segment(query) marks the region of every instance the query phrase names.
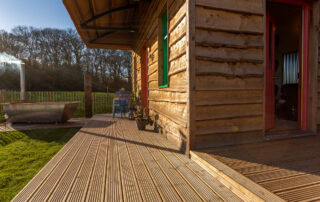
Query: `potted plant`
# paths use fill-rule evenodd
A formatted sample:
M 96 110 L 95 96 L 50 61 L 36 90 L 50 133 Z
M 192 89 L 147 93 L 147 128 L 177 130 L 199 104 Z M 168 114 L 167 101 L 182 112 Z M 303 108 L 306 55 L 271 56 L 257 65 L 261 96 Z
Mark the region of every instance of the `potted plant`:
M 145 130 L 146 125 L 150 125 L 151 126 L 153 125 L 153 121 L 150 117 L 146 115 L 145 110 L 141 111 L 143 110 L 137 110 L 134 114 L 134 115 L 138 129 L 139 130 Z

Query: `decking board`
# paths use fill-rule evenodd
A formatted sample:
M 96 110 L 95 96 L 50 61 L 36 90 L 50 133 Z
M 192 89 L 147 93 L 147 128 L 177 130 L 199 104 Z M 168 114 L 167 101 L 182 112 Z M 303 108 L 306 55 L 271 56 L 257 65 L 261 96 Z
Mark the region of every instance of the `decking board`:
M 183 165 L 196 175 L 197 175 L 197 177 L 213 191 L 215 195 L 217 195 L 222 199 L 226 200 L 227 201 L 241 201 L 241 199 L 234 194 L 229 192 L 231 191 L 224 186 L 217 180 L 212 178 L 209 173 L 202 168 L 196 163 L 194 161 L 190 161 L 187 156 L 181 153 L 175 152 L 171 152 L 171 154 L 170 155 L 168 150 L 162 150 L 161 152 L 170 159 L 172 159 L 176 158 L 180 163 L 180 165 L 179 166 L 177 161 L 175 165 L 181 167 L 181 163 Z M 174 149 L 175 147 L 173 144 L 167 141 L 161 141 L 161 139 L 158 135 L 153 138 L 147 137 L 155 144 L 159 146 L 163 146 L 170 150 Z M 202 188 L 203 185 L 202 185 L 198 188 Z M 213 197 L 216 198 L 216 196 Z
M 88 139 L 85 140 L 83 144 L 82 144 L 77 147 L 71 148 L 74 150 L 71 150 L 70 154 L 66 156 L 65 157 L 53 171 L 44 182 L 35 194 L 29 199 L 27 200 L 34 201 L 43 201 L 49 196 L 51 192 L 60 181 L 61 177 L 65 174 L 67 170 L 72 164 L 72 162 L 76 162 L 77 161 L 72 161 L 79 155 L 86 154 L 87 150 L 82 148 L 86 148 L 90 146 L 93 138 L 89 136 L 88 135 Z
M 320 199 L 320 136 L 310 136 L 290 139 L 276 140 L 253 144 L 230 146 L 200 150 L 198 152 L 209 155 L 209 157 L 217 160 L 270 191 L 287 201 L 314 201 Z
M 23 202 L 28 200 L 29 196 L 30 198 L 34 192 L 41 184 L 45 182 L 45 180 L 50 174 L 54 169 L 57 166 L 73 147 L 76 144 L 82 144 L 84 137 L 83 135 L 77 135 L 70 139 L 68 143 L 47 163 L 40 171 L 28 184 L 28 186 L 26 186 L 20 191 L 19 196 L 18 198 L 15 198 L 15 201 Z
M 61 201 L 65 200 L 68 196 L 76 180 L 85 160 L 87 157 L 89 149 L 91 148 L 93 139 L 92 138 L 90 145 L 90 146 L 85 147 L 81 148 L 84 152 L 79 153 L 76 157 L 74 161 L 68 169 L 65 174 L 59 181 L 60 182 L 56 185 L 58 186 L 53 189 L 53 192 L 49 199 L 49 201 Z M 89 136 L 88 133 L 90 132 L 89 129 L 85 128 L 81 130 L 85 135 Z M 94 122 L 92 122 L 86 127 L 94 127 Z M 47 198 L 45 199 L 48 199 L 48 195 Z
M 136 177 L 134 171 L 133 167 L 132 167 L 125 141 L 119 141 L 118 148 L 119 154 L 120 168 L 122 179 L 123 194 L 124 196 L 125 201 L 142 201 L 141 193 L 140 192 Z M 114 132 L 117 133 L 117 137 L 120 138 L 124 139 L 120 129 L 118 126 Z
M 138 131 L 134 122 L 124 119 L 113 119 L 108 115 L 97 115 L 92 118 L 48 163 L 26 186 L 12 201 L 138 201 L 242 201 L 204 170 L 180 152 L 179 148 L 169 144 L 164 137 L 154 132 Z
M 184 179 L 187 183 L 189 183 L 200 196 L 201 197 L 205 197 L 201 200 L 208 201 L 212 199 L 216 201 L 223 201 L 223 198 L 218 195 L 215 191 L 210 189 L 207 184 L 202 181 L 196 173 L 195 173 L 187 166 L 182 162 L 171 152 L 164 150 L 159 150 L 159 151 L 167 160 L 179 173 Z M 161 141 L 153 141 L 150 137 L 146 136 L 145 141 L 150 144 L 153 144 L 160 147 L 165 145 L 160 144 Z M 185 166 L 181 166 L 181 164 L 183 165 Z
M 177 170 L 177 169 L 170 164 L 167 159 L 164 158 L 158 150 L 152 147 L 148 148 L 153 157 L 161 169 L 166 175 L 168 179 L 172 185 L 177 191 L 182 199 L 186 201 L 198 201 L 203 200 L 189 183 L 191 182 L 189 180 L 189 182 L 184 179 Z M 138 136 L 142 142 L 152 145 L 153 144 L 144 140 L 140 137 L 139 133 Z
M 105 180 L 106 170 L 105 170 L 107 163 L 107 155 L 110 139 L 104 138 L 101 143 L 98 153 L 97 161 L 94 172 L 92 176 L 87 196 L 86 200 L 91 201 L 100 201 L 104 200 L 104 188 L 106 183 Z M 104 129 L 103 133 L 108 134 L 108 128 Z
M 79 155 L 76 156 L 74 162 L 68 169 L 60 179 L 60 180 L 56 182 L 56 186 L 58 187 L 53 187 L 52 190 L 49 195 L 45 196 L 47 200 L 49 196 L 50 197 L 49 200 L 52 201 L 61 201 L 67 193 L 71 186 L 72 186 L 72 182 L 74 181 L 77 176 L 78 171 L 81 167 L 81 165 L 85 158 L 87 153 L 87 151 L 86 149 L 89 149 L 89 145 L 87 148 L 83 148 L 85 152 L 83 152 Z
M 69 193 L 67 200 L 70 201 L 82 201 L 85 199 L 87 190 L 89 185 L 93 169 L 94 169 L 98 152 L 98 148 L 99 148 L 101 143 L 102 137 L 96 136 L 94 136 L 94 141 L 93 139 L 92 143 L 82 164 L 81 163 L 81 168 L 73 185 Z
M 117 147 L 117 142 L 115 139 L 111 138 L 110 140 L 110 144 L 108 157 L 107 176 L 107 184 L 106 188 L 107 188 L 105 195 L 105 200 L 108 201 L 122 201 L 123 197 L 121 187 L 121 178 L 119 168 L 119 162 L 118 155 L 119 155 Z M 112 126 L 112 130 L 115 130 L 115 127 L 113 123 Z M 112 132 L 111 134 L 113 138 L 114 137 L 114 133 Z
M 146 147 L 142 143 L 137 145 L 138 148 L 141 156 L 144 160 L 145 165 L 147 166 L 150 173 L 155 183 L 155 185 L 161 193 L 162 196 L 164 201 L 182 201 L 181 197 L 177 192 L 175 188 L 170 182 L 163 171 L 158 164 Z M 137 139 L 137 134 L 140 132 L 134 131 L 133 141 L 138 142 L 140 142 L 138 138 Z
M 129 141 L 132 141 L 131 136 L 128 135 L 128 130 L 122 123 L 121 125 L 123 129 L 122 131 L 123 135 L 123 136 L 127 141 L 126 141 L 126 145 L 129 153 L 130 159 L 133 165 L 134 170 L 142 196 L 145 201 L 162 201 L 162 198 L 159 191 L 155 185 L 155 184 L 149 172 L 147 167 L 144 163 L 141 157 L 137 147 L 135 144 L 128 142 Z

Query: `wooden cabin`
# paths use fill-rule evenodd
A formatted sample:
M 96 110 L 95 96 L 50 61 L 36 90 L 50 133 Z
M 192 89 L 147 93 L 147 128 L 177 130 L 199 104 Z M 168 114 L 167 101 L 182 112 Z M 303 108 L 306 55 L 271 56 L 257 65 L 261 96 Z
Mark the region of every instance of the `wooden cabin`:
M 274 138 L 316 134 L 320 123 L 319 102 L 320 91 L 319 52 L 319 0 L 103 0 L 63 0 L 82 39 L 88 47 L 112 49 L 132 49 L 132 65 L 133 91 L 141 92 L 142 104 L 149 110 L 149 114 L 155 119 L 157 128 L 171 141 L 179 145 L 181 149 L 187 153 L 192 149 L 263 141 Z

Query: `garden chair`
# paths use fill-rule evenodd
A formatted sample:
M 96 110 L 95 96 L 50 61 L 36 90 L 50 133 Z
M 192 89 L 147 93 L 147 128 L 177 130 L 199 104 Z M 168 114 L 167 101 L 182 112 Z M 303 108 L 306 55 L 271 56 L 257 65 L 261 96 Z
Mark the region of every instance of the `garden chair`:
M 116 97 L 114 97 L 113 102 L 113 118 L 115 118 L 115 114 L 118 113 L 120 113 L 120 117 L 123 118 L 123 116 L 126 116 L 126 114 L 128 111 L 129 105 L 130 93 L 126 91 L 118 91 L 120 92 L 116 92 Z

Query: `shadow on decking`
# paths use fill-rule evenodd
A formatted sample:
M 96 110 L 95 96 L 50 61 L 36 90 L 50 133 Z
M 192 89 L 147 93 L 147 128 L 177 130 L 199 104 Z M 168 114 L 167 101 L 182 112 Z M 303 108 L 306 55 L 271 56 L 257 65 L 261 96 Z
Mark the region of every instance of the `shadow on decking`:
M 108 121 L 95 119 L 94 122 L 94 124 L 92 124 L 90 123 L 85 125 L 85 128 L 88 129 L 88 128 L 99 129 L 107 127 L 113 124 L 115 122 L 113 121 Z M 107 122 L 107 126 L 106 124 Z
M 290 200 L 293 195 L 299 196 L 299 198 L 308 199 L 308 197 L 320 197 L 320 136 L 309 136 L 307 137 L 303 137 L 288 139 L 268 141 L 258 143 L 206 149 L 200 151 L 206 153 L 257 183 L 274 193 L 287 200 Z M 308 192 L 308 189 L 312 189 L 313 194 L 309 196 L 303 194 Z
M 316 136 L 308 136 L 310 137 L 305 137 L 290 139 L 270 141 L 252 144 L 241 145 L 224 147 L 211 149 L 205 151 L 216 156 L 231 160 L 238 160 L 244 163 L 245 162 L 263 165 L 275 166 L 280 168 L 289 169 L 300 171 L 302 171 L 304 168 L 307 172 L 308 168 L 302 167 L 301 169 L 296 167 L 298 162 L 307 162 L 309 166 L 317 163 L 316 167 L 320 170 L 320 137 Z M 235 161 L 233 165 L 236 165 Z
M 125 139 L 118 137 L 111 136 L 107 135 L 100 135 L 102 134 L 87 131 L 79 130 L 83 133 L 84 133 L 100 137 L 105 138 L 109 138 L 118 141 L 120 141 L 128 143 L 142 146 L 147 147 L 158 149 L 171 152 L 177 153 L 181 153 L 182 152 L 177 149 L 177 150 L 164 147 L 157 146 L 152 144 L 147 144 L 142 142 L 136 141 Z M 154 133 L 153 135 L 155 135 Z

